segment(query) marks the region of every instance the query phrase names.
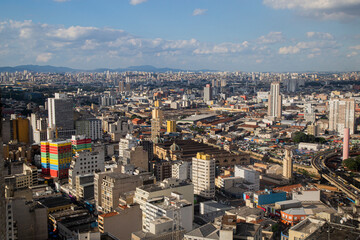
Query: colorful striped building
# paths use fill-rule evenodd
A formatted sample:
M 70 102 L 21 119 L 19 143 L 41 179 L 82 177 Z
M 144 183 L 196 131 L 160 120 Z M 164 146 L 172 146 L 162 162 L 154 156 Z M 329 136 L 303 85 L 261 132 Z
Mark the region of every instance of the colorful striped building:
M 86 136 L 84 135 L 73 135 L 71 140 L 72 146 L 72 150 L 74 154 L 81 151 L 87 150 L 91 151 L 92 149 L 91 138 L 86 138 Z
M 60 140 L 62 141 L 55 140 L 51 141 L 41 142 L 41 155 L 42 173 L 46 175 L 50 175 L 51 177 L 66 178 L 68 177 L 68 171 L 72 158 L 72 142 L 68 140 Z

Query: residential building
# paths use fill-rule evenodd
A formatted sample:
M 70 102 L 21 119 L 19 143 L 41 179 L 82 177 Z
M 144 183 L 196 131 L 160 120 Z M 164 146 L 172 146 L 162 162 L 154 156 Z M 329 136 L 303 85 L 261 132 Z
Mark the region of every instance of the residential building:
M 103 172 L 105 169 L 105 164 L 104 153 L 95 151 L 91 152 L 88 150 L 84 150 L 86 151 L 77 152 L 73 157 L 70 165 L 69 172 L 69 185 L 73 188 L 75 188 L 75 180 L 76 176 L 81 175 L 83 175 L 93 173 L 97 171 Z
M 174 163 L 171 165 L 172 169 L 172 177 L 177 179 L 182 180 L 192 179 L 192 162 L 180 161 L 175 163 Z
M 211 156 L 207 154 L 199 152 L 192 160 L 192 181 L 194 185 L 194 193 L 202 197 L 207 198 L 213 198 L 215 195 L 215 159 L 211 159 Z
M 160 135 L 160 131 L 162 126 L 163 116 L 162 110 L 161 110 L 157 107 L 155 107 L 152 111 L 151 128 L 151 138 L 153 142 L 154 142 L 156 138 Z
M 273 82 L 275 83 L 271 83 L 271 85 L 270 92 L 268 98 L 268 116 L 272 118 L 279 119 L 281 119 L 282 113 L 282 97 L 280 93 L 280 83 L 278 82 Z
M 344 131 L 344 128 L 349 128 L 350 134 L 354 134 L 356 129 L 355 128 L 355 121 L 356 123 L 355 114 L 355 100 L 353 99 L 333 99 L 329 101 L 329 130 L 337 132 L 339 135 L 343 135 Z
M 207 102 L 213 99 L 212 96 L 212 89 L 210 84 L 207 84 L 204 88 L 204 99 L 203 97 L 204 102 Z
M 181 194 L 172 192 L 171 195 L 153 199 L 146 203 L 145 209 L 145 213 L 143 215 L 143 231 L 150 231 L 150 223 L 159 217 L 166 216 L 172 219 L 180 225 L 178 227 L 184 228 L 186 232 L 192 230 L 193 218 L 193 205 L 189 201 L 185 200 Z

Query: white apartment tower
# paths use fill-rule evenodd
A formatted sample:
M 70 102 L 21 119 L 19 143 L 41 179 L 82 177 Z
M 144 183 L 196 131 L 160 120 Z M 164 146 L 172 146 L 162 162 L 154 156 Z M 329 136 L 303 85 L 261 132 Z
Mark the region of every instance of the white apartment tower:
M 330 110 L 329 115 L 329 130 L 331 131 L 335 131 L 340 135 L 342 135 L 344 131 L 344 128 L 349 128 L 350 132 L 350 134 L 354 134 L 355 128 L 355 100 L 353 99 L 333 99 L 329 101 L 329 106 Z
M 280 119 L 282 115 L 282 97 L 280 93 L 280 83 L 278 82 L 273 82 L 275 83 L 271 83 L 271 87 L 268 99 L 268 116 L 274 118 Z
M 202 153 L 197 153 L 196 157 L 193 157 L 192 162 L 192 180 L 194 187 L 194 193 L 205 198 L 213 198 L 215 195 L 215 159 L 211 159 L 210 155 Z

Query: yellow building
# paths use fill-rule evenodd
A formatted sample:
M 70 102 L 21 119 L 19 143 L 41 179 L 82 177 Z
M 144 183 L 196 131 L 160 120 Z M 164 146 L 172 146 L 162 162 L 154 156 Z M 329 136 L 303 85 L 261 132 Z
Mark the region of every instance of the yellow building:
M 174 120 L 168 120 L 167 123 L 167 132 L 172 133 L 172 132 L 176 132 L 176 121 Z
M 19 118 L 11 120 L 12 124 L 12 139 L 14 140 L 18 140 L 18 142 L 29 143 L 29 120 L 25 118 Z

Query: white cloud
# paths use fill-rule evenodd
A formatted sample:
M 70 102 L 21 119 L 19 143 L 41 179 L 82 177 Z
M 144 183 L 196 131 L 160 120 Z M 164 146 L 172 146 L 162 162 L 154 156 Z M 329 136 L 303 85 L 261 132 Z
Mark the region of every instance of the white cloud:
M 360 50 L 360 45 L 355 45 L 357 46 L 353 46 L 349 47 L 350 49 L 359 50 Z
M 313 37 L 307 41 L 289 38 L 285 38 L 282 32 L 271 32 L 258 38 L 240 42 L 221 42 L 217 43 L 200 41 L 195 38 L 170 40 L 159 38 L 147 38 L 136 36 L 119 29 L 76 26 L 65 27 L 61 25 L 53 25 L 24 21 L 20 22 L 9 20 L 0 23 L 1 36 L 0 41 L 0 65 L 12 65 L 31 64 L 35 62 L 61 66 L 65 65 L 81 69 L 88 69 L 102 67 L 111 67 L 115 68 L 134 65 L 151 64 L 157 66 L 173 67 L 187 69 L 241 69 L 245 70 L 251 67 L 255 71 L 257 67 L 269 66 L 268 71 L 275 71 L 282 68 L 292 62 L 297 65 L 303 66 L 299 59 L 318 57 L 317 61 L 327 56 L 326 61 L 343 63 L 347 54 L 352 54 L 355 59 L 359 58 L 360 54 L 350 53 L 359 51 L 360 46 L 353 46 L 342 49 L 335 39 L 316 38 L 313 33 L 303 35 L 305 40 L 307 35 Z M 353 61 L 349 64 L 356 65 L 357 61 Z M 285 58 L 278 55 L 289 55 Z M 349 51 L 341 54 L 341 50 Z M 279 47 L 276 43 L 284 44 Z M 334 51 L 339 49 L 340 53 Z M 340 54 L 344 58 L 339 58 Z
M 357 56 L 358 54 L 358 52 L 354 51 L 348 54 L 347 55 L 348 58 L 351 57 Z
M 71 0 L 54 0 L 52 1 L 59 2 L 66 2 Z
M 130 4 L 133 5 L 137 5 L 148 1 L 146 0 L 130 0 Z
M 270 32 L 269 34 L 262 36 L 258 39 L 259 43 L 262 44 L 272 44 L 281 42 L 285 41 L 285 37 L 283 36 L 282 32 Z
M 209 9 L 202 9 L 198 8 L 194 10 L 192 14 L 194 16 L 204 15 L 208 10 Z
M 52 53 L 41 53 L 43 54 L 39 54 L 36 59 L 36 62 L 46 63 L 47 62 L 52 58 Z
M 281 47 L 278 52 L 280 54 L 295 54 L 300 52 L 300 48 L 296 46 L 290 46 L 286 47 Z
M 307 32 L 306 34 L 308 38 L 324 39 L 334 39 L 334 38 L 330 33 L 318 32 Z
M 305 15 L 313 16 L 325 19 L 338 19 L 360 17 L 360 0 L 263 0 L 264 4 L 271 7 L 275 9 L 289 9 L 297 11 Z

